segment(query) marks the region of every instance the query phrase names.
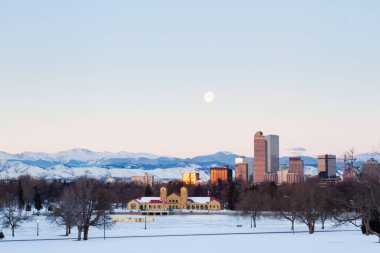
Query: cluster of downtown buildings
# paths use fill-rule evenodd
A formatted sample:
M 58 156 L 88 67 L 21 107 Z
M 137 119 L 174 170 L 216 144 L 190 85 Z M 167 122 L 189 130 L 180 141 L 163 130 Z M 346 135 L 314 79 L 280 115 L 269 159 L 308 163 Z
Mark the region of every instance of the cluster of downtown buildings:
M 254 159 L 250 158 L 242 157 L 235 159 L 235 173 L 234 177 L 235 181 L 250 183 L 256 183 L 273 182 L 277 184 L 288 183 L 298 183 L 304 181 L 304 161 L 298 157 L 293 157 L 289 158 L 289 167 L 280 167 L 279 144 L 279 135 L 265 135 L 259 131 L 254 136 Z M 336 176 L 336 156 L 334 155 L 325 154 L 318 156 L 318 176 L 322 179 L 329 182 L 334 182 L 340 178 Z M 232 169 L 227 166 L 222 167 L 210 167 L 210 181 L 213 185 L 219 182 L 231 182 L 233 179 Z
M 235 159 L 235 173 L 229 166 L 215 167 L 210 167 L 210 184 L 216 184 L 219 182 L 228 182 L 237 181 L 247 183 L 255 183 L 273 182 L 277 184 L 289 183 L 290 184 L 303 182 L 305 180 L 304 167 L 304 161 L 299 157 L 289 157 L 288 166 L 280 166 L 279 145 L 279 135 L 265 135 L 260 131 L 255 133 L 253 142 L 254 158 L 240 157 Z M 335 182 L 341 178 L 336 176 L 336 156 L 328 154 L 318 155 L 318 174 L 319 178 L 326 182 Z M 187 185 L 202 183 L 198 172 L 184 172 L 182 175 L 182 182 Z M 142 176 L 132 176 L 131 181 L 136 183 L 153 186 L 154 182 L 154 176 L 146 174 Z
M 304 167 L 304 161 L 299 157 L 290 157 L 288 166 L 284 167 L 280 167 L 279 145 L 279 135 L 265 135 L 259 131 L 254 136 L 254 158 L 240 157 L 235 159 L 235 173 L 229 166 L 215 167 L 210 167 L 210 183 L 215 185 L 221 183 L 229 183 L 233 181 L 258 184 L 268 182 L 279 184 L 287 183 L 292 184 L 304 182 L 305 178 Z M 186 186 L 181 188 L 180 193 L 172 193 L 168 195 L 166 187 L 161 187 L 159 197 L 143 197 L 129 201 L 127 209 L 134 211 L 152 215 L 157 214 L 162 215 L 169 214 L 173 211 L 178 210 L 203 211 L 218 211 L 224 208 L 220 201 L 209 196 L 205 197 L 189 197 Z M 318 155 L 318 176 L 322 182 L 328 183 L 340 181 L 340 177 L 336 175 L 336 156 L 328 154 Z M 182 182 L 186 185 L 190 185 L 202 183 L 198 172 L 184 172 L 182 175 Z M 135 176 L 131 178 L 132 182 L 152 186 L 154 183 L 154 177 L 146 173 L 144 176 Z M 345 169 L 343 175 L 343 180 L 355 178 L 353 172 Z

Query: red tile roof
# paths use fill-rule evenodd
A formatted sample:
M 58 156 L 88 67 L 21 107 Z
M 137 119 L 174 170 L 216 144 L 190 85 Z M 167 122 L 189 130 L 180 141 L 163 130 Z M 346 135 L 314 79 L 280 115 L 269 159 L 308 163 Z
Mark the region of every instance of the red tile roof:
M 152 200 L 148 203 L 156 204 L 154 203 L 165 203 L 163 201 L 159 200 Z

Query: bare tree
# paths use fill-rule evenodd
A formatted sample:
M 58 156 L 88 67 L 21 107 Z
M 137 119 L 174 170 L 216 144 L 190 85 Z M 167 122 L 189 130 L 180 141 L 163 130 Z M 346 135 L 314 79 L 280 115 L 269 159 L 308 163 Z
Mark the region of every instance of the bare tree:
M 73 200 L 73 204 L 75 208 L 76 215 L 75 216 L 76 223 L 78 230 L 78 240 L 81 240 L 82 230 L 83 232 L 83 240 L 88 240 L 88 235 L 89 229 L 91 226 L 100 228 L 104 226 L 109 228 L 112 224 L 111 219 L 109 215 L 112 211 L 113 207 L 112 202 L 112 195 L 105 187 L 95 180 L 86 177 L 82 177 L 75 181 L 74 183 L 68 190 L 73 192 L 74 199 Z
M 356 161 L 357 159 L 355 155 L 355 151 L 354 148 L 352 148 L 347 151 L 345 151 L 342 157 L 341 161 L 342 161 L 344 165 L 343 170 L 343 179 L 346 180 L 350 179 L 355 180 L 359 178 L 361 173 L 360 166 L 357 166 Z
M 0 223 L 3 227 L 8 228 L 10 228 L 12 232 L 12 237 L 16 236 L 15 235 L 15 229 L 17 229 L 23 222 L 27 221 L 31 218 L 30 217 L 24 209 L 18 208 L 18 201 L 16 197 L 9 195 L 8 195 L 3 198 L 2 203 L 0 203 Z
M 334 214 L 339 208 L 339 204 L 338 202 L 339 198 L 338 194 L 336 190 L 336 186 L 332 184 L 322 184 L 318 189 L 316 195 L 318 205 L 317 206 L 317 210 L 320 215 L 320 220 L 322 225 L 321 228 L 325 230 L 325 222 L 330 219 L 334 218 Z
M 55 223 L 59 226 L 64 226 L 65 228 L 65 235 L 67 236 L 71 233 L 71 229 L 76 225 L 77 221 L 77 207 L 75 206 L 74 199 L 75 201 L 74 191 L 71 189 L 64 191 L 62 199 L 60 203 L 59 207 L 54 209 L 53 212 L 48 215 L 48 219 L 53 223 Z
M 299 188 L 298 185 L 294 185 L 284 184 L 279 188 L 278 193 L 276 199 L 276 216 L 283 218 L 290 221 L 291 223 L 291 230 L 295 231 L 294 230 L 294 224 L 297 217 L 297 213 L 299 209 L 299 204 L 297 200 L 297 195 L 300 193 L 296 190 Z
M 294 201 L 296 201 L 299 209 L 297 213 L 297 220 L 305 224 L 308 228 L 310 234 L 313 234 L 315 230 L 315 223 L 320 219 L 321 215 L 318 206 L 319 205 L 318 201 L 318 197 L 319 185 L 318 181 L 313 179 L 309 179 L 306 183 L 299 184 L 300 188 L 297 197 Z
M 364 164 L 359 181 L 350 183 L 349 191 L 344 192 L 346 198 L 344 198 L 341 212 L 334 217 L 340 224 L 348 222 L 357 226 L 362 226 L 363 230 L 366 235 L 376 235 L 379 239 L 380 244 L 380 232 L 371 226 L 371 222 L 378 219 L 380 200 L 380 164 L 373 160 Z M 359 220 L 363 221 L 361 225 L 356 222 Z
M 259 216 L 261 211 L 264 211 L 267 206 L 270 199 L 266 192 L 260 192 L 256 187 L 249 189 L 241 194 L 240 199 L 237 205 L 237 209 L 242 211 L 245 213 L 249 214 L 251 218 L 251 228 L 252 226 L 252 221 L 253 223 L 253 227 L 256 227 L 256 220 L 258 216 Z

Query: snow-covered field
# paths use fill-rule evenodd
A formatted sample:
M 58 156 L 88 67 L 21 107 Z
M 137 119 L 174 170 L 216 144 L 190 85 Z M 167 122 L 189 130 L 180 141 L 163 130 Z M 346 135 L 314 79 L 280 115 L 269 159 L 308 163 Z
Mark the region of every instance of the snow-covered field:
M 16 237 L 11 239 L 9 230 L 4 230 L 6 238 L 0 244 L 1 252 L 62 252 L 103 252 L 111 251 L 120 252 L 167 252 L 171 251 L 190 252 L 237 252 L 241 251 L 260 252 L 282 252 L 287 251 L 307 253 L 319 252 L 377 252 L 380 248 L 375 237 L 364 237 L 359 230 L 352 226 L 335 227 L 329 223 L 325 229 L 334 232 L 318 233 L 312 235 L 297 232 L 306 231 L 306 227 L 301 224 L 297 224 L 295 229 L 296 233 L 250 234 L 243 234 L 253 232 L 290 232 L 290 222 L 271 219 L 258 219 L 258 228 L 250 228 L 250 219 L 247 217 L 227 215 L 174 215 L 172 216 L 148 216 L 155 221 L 147 223 L 147 230 L 144 229 L 144 223 L 118 223 L 110 230 L 106 231 L 107 237 L 127 237 L 123 238 L 107 238 L 104 242 L 102 238 L 104 232 L 95 228 L 90 231 L 90 241 L 75 241 L 76 229 L 68 240 L 30 241 L 14 241 L 18 240 L 49 239 L 64 239 L 64 229 L 51 224 L 42 217 L 37 217 L 40 221 L 39 226 L 40 236 L 36 237 L 37 224 L 36 220 L 22 225 L 16 232 Z M 156 235 L 160 237 L 143 237 Z M 355 231 L 341 231 L 343 230 L 357 230 Z M 187 234 L 191 236 L 177 236 Z M 176 235 L 174 236 L 161 236 L 163 235 Z M 130 216 L 117 216 L 121 217 L 132 217 Z

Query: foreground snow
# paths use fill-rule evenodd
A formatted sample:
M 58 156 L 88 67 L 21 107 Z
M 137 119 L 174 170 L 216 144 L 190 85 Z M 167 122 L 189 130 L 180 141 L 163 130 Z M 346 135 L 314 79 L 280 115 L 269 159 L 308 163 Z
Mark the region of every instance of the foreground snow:
M 242 234 L 250 232 L 289 232 L 289 222 L 270 219 L 259 219 L 257 228 L 250 228 L 250 221 L 248 217 L 224 215 L 176 215 L 172 216 L 148 216 L 154 218 L 154 222 L 147 222 L 147 230 L 144 230 L 144 223 L 117 223 L 110 231 L 106 231 L 107 237 L 138 236 L 126 238 L 108 238 L 104 241 L 100 238 L 104 235 L 102 230 L 94 229 L 90 232 L 90 241 L 75 242 L 76 231 L 66 240 L 42 241 L 14 241 L 18 240 L 51 239 L 66 239 L 63 235 L 63 229 L 49 223 L 43 217 L 39 217 L 40 236 L 36 237 L 36 221 L 29 222 L 16 231 L 16 238 L 10 238 L 10 230 L 4 230 L 6 237 L 0 244 L 1 251 L 14 253 L 23 252 L 27 249 L 31 252 L 45 252 L 52 249 L 56 252 L 68 252 L 72 253 L 79 252 L 106 252 L 112 250 L 119 252 L 167 252 L 177 249 L 183 252 L 237 252 L 244 250 L 259 252 L 277 252 L 287 250 L 294 252 L 310 253 L 317 252 L 375 252 L 380 249 L 380 245 L 376 243 L 376 237 L 364 237 L 356 227 L 348 226 L 336 228 L 329 224 L 326 229 L 334 232 L 324 233 L 318 233 L 311 235 L 305 233 L 251 234 Z M 296 224 L 296 232 L 305 231 L 305 227 L 301 224 Z M 139 217 L 137 216 L 118 216 L 122 217 Z M 227 235 L 219 235 L 222 233 L 232 233 Z M 160 236 L 158 237 L 142 237 L 144 236 Z M 189 234 L 191 236 L 177 236 Z M 204 235 L 206 234 L 220 234 L 218 235 Z M 356 230 L 354 231 L 341 231 L 343 230 Z M 172 235 L 167 237 L 161 235 Z
M 373 238 L 364 237 L 355 232 L 338 232 L 334 233 L 324 233 L 316 234 L 311 236 L 306 234 L 295 234 L 294 236 L 290 234 L 248 235 L 197 236 L 185 237 L 166 237 L 114 239 L 95 239 L 84 242 L 72 241 L 44 241 L 0 243 L 1 250 L 5 252 L 19 253 L 30 252 L 47 252 L 52 251 L 58 253 L 64 253 L 89 252 L 93 253 L 116 252 L 156 253 L 177 251 L 185 253 L 204 252 L 277 252 L 308 253 L 333 252 L 337 253 L 342 252 L 346 253 L 355 252 L 378 252 L 380 246 L 374 242 Z

